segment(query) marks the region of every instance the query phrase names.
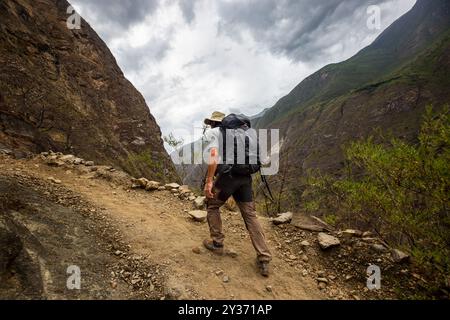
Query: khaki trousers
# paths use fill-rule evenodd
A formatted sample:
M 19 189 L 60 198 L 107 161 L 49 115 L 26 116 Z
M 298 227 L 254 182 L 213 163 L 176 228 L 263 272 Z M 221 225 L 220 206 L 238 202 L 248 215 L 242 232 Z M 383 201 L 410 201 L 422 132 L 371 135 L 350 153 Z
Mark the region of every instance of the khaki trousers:
M 267 262 L 271 261 L 272 257 L 267 245 L 264 233 L 256 215 L 256 212 L 254 202 L 236 202 L 239 208 L 252 242 L 257 254 L 257 258 L 259 262 Z M 225 237 L 222 231 L 222 221 L 219 208 L 226 203 L 216 198 L 207 200 L 207 218 L 210 230 L 210 234 L 212 239 L 216 245 L 223 246 Z

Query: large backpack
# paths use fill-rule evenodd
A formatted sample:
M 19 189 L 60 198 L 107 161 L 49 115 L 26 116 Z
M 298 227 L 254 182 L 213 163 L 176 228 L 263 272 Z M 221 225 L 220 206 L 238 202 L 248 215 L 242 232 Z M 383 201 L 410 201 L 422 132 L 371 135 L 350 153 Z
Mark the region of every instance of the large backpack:
M 218 172 L 220 174 L 224 174 L 229 173 L 233 175 L 251 175 L 259 172 L 261 168 L 258 140 L 256 132 L 251 130 L 251 122 L 249 118 L 242 115 L 230 114 L 222 120 L 222 123 L 220 127 L 222 135 L 221 147 L 222 161 L 223 163 L 219 165 Z M 243 151 L 240 155 L 238 151 Z M 233 143 L 231 147 L 229 143 Z

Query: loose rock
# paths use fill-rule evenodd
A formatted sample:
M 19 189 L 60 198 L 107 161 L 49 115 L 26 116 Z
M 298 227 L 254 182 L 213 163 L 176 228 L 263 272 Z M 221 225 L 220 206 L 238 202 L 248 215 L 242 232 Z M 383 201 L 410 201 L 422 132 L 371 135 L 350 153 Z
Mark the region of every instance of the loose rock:
M 275 218 L 271 221 L 276 225 L 287 224 L 291 222 L 293 217 L 293 213 L 291 212 L 281 213 L 277 218 Z
M 169 190 L 176 189 L 180 188 L 180 185 L 176 183 L 169 183 L 171 184 L 167 184 L 164 186 L 166 190 Z
M 309 247 L 310 245 L 309 241 L 305 240 L 306 241 L 303 241 L 299 244 L 304 247 Z
M 158 190 L 158 189 L 160 186 L 159 182 L 153 181 L 148 181 L 145 187 L 146 190 L 149 191 Z
M 194 207 L 199 210 L 204 209 L 205 207 L 206 197 L 202 196 L 195 198 L 194 203 Z
M 321 248 L 321 249 L 326 250 L 330 248 L 335 247 L 340 245 L 340 243 L 339 239 L 335 237 L 325 233 L 319 233 L 318 236 L 318 241 Z
M 205 211 L 197 210 L 193 210 L 195 211 L 191 211 L 188 213 L 195 221 L 199 222 L 203 222 L 205 221 L 207 216 L 207 212 Z

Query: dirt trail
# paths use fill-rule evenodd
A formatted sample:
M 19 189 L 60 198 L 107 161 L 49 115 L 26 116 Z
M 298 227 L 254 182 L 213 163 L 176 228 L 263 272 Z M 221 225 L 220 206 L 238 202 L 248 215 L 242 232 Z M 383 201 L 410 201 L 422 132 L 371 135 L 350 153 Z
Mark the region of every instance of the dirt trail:
M 62 181 L 61 185 L 81 195 L 102 210 L 103 214 L 118 226 L 125 242 L 129 244 L 131 253 L 145 257 L 151 262 L 164 266 L 166 273 L 166 289 L 170 297 L 187 299 L 325 299 L 324 295 L 318 290 L 316 281 L 309 277 L 303 277 L 299 269 L 283 260 L 275 248 L 278 244 L 276 236 L 268 219 L 260 218 L 274 256 L 271 266 L 271 278 L 265 279 L 258 274 L 255 264 L 255 253 L 239 213 L 223 211 L 224 230 L 227 237 L 226 244 L 239 254 L 236 258 L 215 256 L 201 246 L 202 240 L 208 237 L 208 228 L 206 223 L 193 222 L 186 212 L 193 209 L 190 203 L 183 202 L 166 190 L 152 193 L 139 190 L 128 190 L 101 179 L 93 179 L 91 174 L 80 174 L 73 170 L 50 167 L 37 160 L 22 161 L 20 167 L 23 172 L 47 180 L 50 176 Z M 200 247 L 200 255 L 191 250 L 196 247 Z M 229 282 L 224 282 L 224 276 L 229 278 Z

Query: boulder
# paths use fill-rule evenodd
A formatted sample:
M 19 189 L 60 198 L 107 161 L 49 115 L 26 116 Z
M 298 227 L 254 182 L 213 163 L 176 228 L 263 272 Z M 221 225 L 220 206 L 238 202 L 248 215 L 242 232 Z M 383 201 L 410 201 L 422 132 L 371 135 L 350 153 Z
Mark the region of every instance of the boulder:
M 64 162 L 57 159 L 56 156 L 52 156 L 47 159 L 46 163 L 48 166 L 59 167 L 63 166 L 64 164 Z
M 200 210 L 205 208 L 206 201 L 206 197 L 202 196 L 198 196 L 200 197 L 195 198 L 194 202 L 194 206 L 195 208 Z
M 281 213 L 277 218 L 272 219 L 272 222 L 276 225 L 286 224 L 290 223 L 293 217 L 293 213 L 291 212 Z
M 304 247 L 309 247 L 310 245 L 309 241 L 305 240 L 301 242 L 300 245 Z
M 94 162 L 92 161 L 86 161 L 84 164 L 85 166 L 90 167 L 94 166 Z
M 200 222 L 204 222 L 206 220 L 207 216 L 207 213 L 208 212 L 199 210 L 189 211 L 188 213 L 192 219 L 193 218 L 195 221 Z
M 320 246 L 322 250 L 326 250 L 330 248 L 335 247 L 340 245 L 340 243 L 339 239 L 335 237 L 325 233 L 319 233 L 317 238 Z
M 411 257 L 407 254 L 397 249 L 393 249 L 391 252 L 391 256 L 394 262 L 398 263 L 402 263 L 409 262 L 410 258 Z
M 178 188 L 180 193 L 181 194 L 189 196 L 191 192 L 192 191 L 188 188 L 190 187 L 186 185 L 182 185 L 184 186 L 181 186 Z
M 158 190 L 159 186 L 160 188 L 160 183 L 155 181 L 148 181 L 145 187 L 145 188 L 147 191 L 151 191 Z
M 313 216 L 310 216 L 304 213 L 296 213 L 293 217 L 291 224 L 300 229 L 303 230 L 314 232 L 320 232 L 331 231 L 334 229 L 329 225 L 325 223 L 325 222 L 318 218 Z
M 75 158 L 72 163 L 75 165 L 80 165 L 85 161 L 81 158 Z
M 135 181 L 137 185 L 138 185 L 142 188 L 146 188 L 148 183 L 151 182 L 147 179 L 145 178 L 141 178 L 139 179 L 138 179 Z
M 180 188 L 180 185 L 176 183 L 170 183 L 168 184 L 167 184 L 164 186 L 166 189 L 167 190 L 177 189 Z
M 59 160 L 64 162 L 67 163 L 72 164 L 76 158 L 74 155 L 72 155 L 68 154 L 70 155 L 65 155 L 59 158 Z

